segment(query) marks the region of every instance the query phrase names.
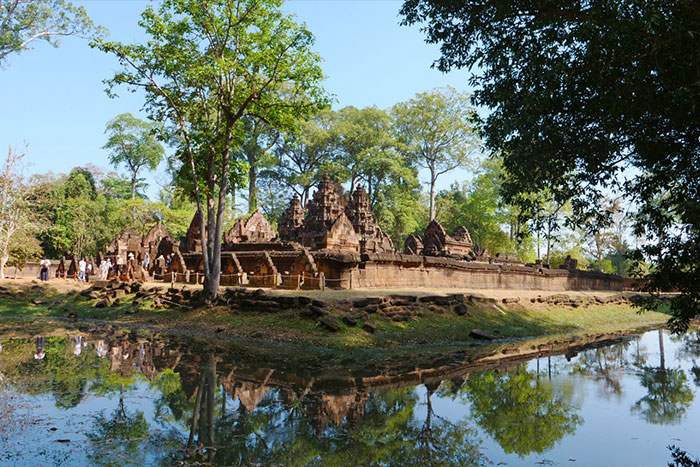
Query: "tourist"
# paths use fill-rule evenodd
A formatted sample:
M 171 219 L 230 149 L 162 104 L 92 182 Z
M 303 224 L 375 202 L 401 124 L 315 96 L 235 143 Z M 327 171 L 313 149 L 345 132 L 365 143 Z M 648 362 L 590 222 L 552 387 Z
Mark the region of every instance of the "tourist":
M 143 268 L 146 270 L 148 270 L 150 260 L 150 256 L 149 252 L 146 252 L 144 256 L 143 264 Z
M 91 261 L 87 263 L 86 270 L 86 276 L 85 278 L 86 282 L 89 281 L 90 275 L 92 274 L 93 270 L 93 266 L 92 261 Z
M 82 352 L 82 337 L 77 335 L 74 339 L 73 352 L 76 357 L 80 356 Z
M 96 351 L 97 354 L 99 358 L 103 358 L 107 355 L 108 351 L 108 347 L 104 340 L 98 340 L 98 341 L 95 347 Z
M 111 268 L 111 263 L 109 259 L 103 260 L 99 267 L 100 268 L 100 272 L 99 276 L 100 280 L 107 280 L 109 272 Z
M 48 281 L 49 279 L 49 271 L 51 263 L 49 259 L 43 258 L 40 263 L 41 270 L 40 271 L 40 280 L 44 281 Z
M 170 265 L 172 261 L 172 258 L 170 254 L 168 254 L 166 260 L 165 268 L 166 267 L 167 269 Z
M 36 351 L 33 357 L 37 360 L 42 360 L 45 356 L 44 346 L 45 344 L 45 337 L 37 337 L 35 340 Z
M 79 262 L 79 269 L 78 280 L 82 282 L 85 282 L 86 267 L 88 265 L 83 257 Z
M 117 255 L 116 260 L 116 262 L 114 266 L 115 276 L 119 279 L 121 273 L 122 267 L 124 264 L 124 260 L 121 255 Z

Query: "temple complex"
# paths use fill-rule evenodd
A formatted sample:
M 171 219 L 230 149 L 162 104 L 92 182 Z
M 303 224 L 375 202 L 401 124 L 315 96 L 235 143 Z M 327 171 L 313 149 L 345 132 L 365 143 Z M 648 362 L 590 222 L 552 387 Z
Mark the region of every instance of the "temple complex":
M 397 252 L 391 239 L 381 228 L 375 219 L 368 196 L 361 186 L 347 197 L 342 187 L 325 175 L 306 207 L 295 194 L 280 220 L 278 233 L 258 209 L 247 218 L 238 220 L 223 236 L 221 255 L 221 284 L 292 288 L 296 289 L 378 287 L 495 288 L 510 288 L 552 290 L 588 289 L 619 290 L 623 281 L 618 276 L 578 270 L 575 260 L 568 260 L 563 269 L 551 269 L 539 263 L 528 265 L 522 264 L 515 255 L 498 253 L 494 257 L 474 243 L 467 228 L 461 225 L 449 234 L 437 220 L 431 221 L 422 235 L 410 235 L 405 241 L 402 252 Z M 125 261 L 132 252 L 139 268 L 147 252 L 151 259 L 146 271 L 152 278 L 170 281 L 202 283 L 204 268 L 199 214 L 195 214 L 185 236 L 177 242 L 160 222 L 142 238 L 133 230 L 126 231 L 110 244 L 105 257 L 121 256 Z

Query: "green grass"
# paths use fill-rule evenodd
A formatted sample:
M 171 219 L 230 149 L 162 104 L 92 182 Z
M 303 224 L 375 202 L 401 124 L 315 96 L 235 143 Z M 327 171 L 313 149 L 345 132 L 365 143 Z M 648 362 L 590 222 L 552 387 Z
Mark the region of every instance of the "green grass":
M 283 342 L 333 349 L 389 348 L 450 343 L 474 343 L 469 337 L 470 331 L 475 328 L 504 339 L 542 336 L 567 333 L 584 335 L 617 331 L 630 331 L 663 325 L 668 318 L 665 314 L 655 312 L 637 313 L 637 309 L 629 305 L 599 305 L 579 308 L 539 304 L 496 305 L 480 303 L 471 304 L 467 316 L 458 316 L 447 307 L 441 312 L 423 308 L 423 316 L 406 322 L 394 322 L 378 313 L 369 315 L 369 319 L 377 325 L 376 333 L 370 334 L 361 329 L 363 319 L 359 319 L 357 328 L 342 324 L 339 332 L 333 333 L 318 325 L 315 320 L 301 316 L 297 311 L 287 310 L 272 312 L 240 312 L 227 307 L 202 308 L 189 311 L 178 309 L 155 309 L 147 300 L 134 315 L 127 312 L 133 307 L 134 296 L 127 294 L 119 306 L 101 309 L 94 308 L 95 300 L 84 298 L 76 292 L 61 292 L 36 286 L 22 289 L 28 295 L 24 301 L 0 296 L 0 324 L 15 323 L 15 328 L 38 329 L 44 321 L 49 329 L 54 318 L 65 318 L 74 323 L 87 320 L 126 325 L 144 324 L 156 330 L 211 336 Z M 344 311 L 342 303 L 332 302 L 331 309 L 340 317 Z M 33 305 L 31 299 L 45 300 L 45 304 Z

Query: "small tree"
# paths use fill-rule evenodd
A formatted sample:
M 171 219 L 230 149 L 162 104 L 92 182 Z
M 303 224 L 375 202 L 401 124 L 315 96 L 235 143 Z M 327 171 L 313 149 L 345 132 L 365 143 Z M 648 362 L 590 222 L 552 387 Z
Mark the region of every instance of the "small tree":
M 63 0 L 12 0 L 4 1 L 0 0 L 0 66 L 10 53 L 31 49 L 31 44 L 41 39 L 54 47 L 60 46 L 60 36 L 76 36 L 83 37 L 95 35 L 102 35 L 106 32 L 105 28 L 95 26 L 86 13 L 83 7 L 77 7 Z
M 154 135 L 155 124 L 138 119 L 129 113 L 119 115 L 108 123 L 105 133 L 109 134 L 108 143 L 102 148 L 110 151 L 110 163 L 115 166 L 124 165 L 129 169 L 131 176 L 131 199 L 135 199 L 139 171 L 144 168 L 155 170 L 165 154 L 163 148 Z
M 315 40 L 309 31 L 281 12 L 281 0 L 165 0 L 157 11 L 149 7 L 144 12 L 140 23 L 149 37 L 147 44 L 128 45 L 95 40 L 92 45 L 117 56 L 124 68 L 107 83 L 112 87 L 122 84 L 144 90 L 151 120 L 170 123 L 170 127 L 160 135 L 176 145 L 175 155 L 186 169 L 188 178 L 178 178 L 196 203 L 200 218 L 205 301 L 211 301 L 218 295 L 221 269 L 221 247 L 224 219 L 231 178 L 236 176 L 235 142 L 240 128 L 239 121 L 246 116 L 262 120 L 274 128 L 291 127 L 298 118 L 304 118 L 326 105 L 325 93 L 319 84 L 323 77 L 319 64 L 320 57 L 309 49 Z
M 408 151 L 415 159 L 419 166 L 429 171 L 430 213 L 430 220 L 435 219 L 435 186 L 439 176 L 469 163 L 480 146 L 478 135 L 470 120 L 475 111 L 469 104 L 469 95 L 458 92 L 451 87 L 417 94 L 415 98 L 395 105 L 392 110 L 395 126 L 399 139 L 408 147 Z

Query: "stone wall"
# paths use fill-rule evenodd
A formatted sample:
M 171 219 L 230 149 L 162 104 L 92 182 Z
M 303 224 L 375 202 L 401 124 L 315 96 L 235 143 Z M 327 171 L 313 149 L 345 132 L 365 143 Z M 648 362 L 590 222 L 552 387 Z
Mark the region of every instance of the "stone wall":
M 517 289 L 548 290 L 621 290 L 623 281 L 619 276 L 587 271 L 538 268 L 505 263 L 466 262 L 447 258 L 392 254 L 363 255 L 358 259 L 353 255 L 314 255 L 319 270 L 324 272 L 329 287 L 350 288 L 349 277 L 352 273 L 352 288 L 405 288 L 428 287 L 434 288 Z

